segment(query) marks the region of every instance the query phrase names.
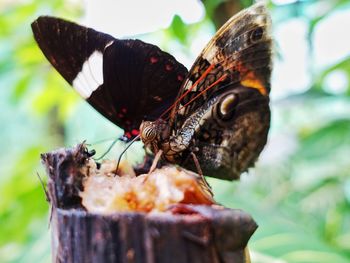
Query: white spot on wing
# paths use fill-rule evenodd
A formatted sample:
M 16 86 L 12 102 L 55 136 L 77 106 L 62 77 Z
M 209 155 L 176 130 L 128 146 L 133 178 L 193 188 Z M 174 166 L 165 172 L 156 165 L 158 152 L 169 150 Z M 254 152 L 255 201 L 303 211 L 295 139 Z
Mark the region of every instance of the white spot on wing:
M 192 81 L 190 80 L 188 80 L 186 84 L 185 85 L 184 91 L 185 90 L 187 90 L 191 88 L 192 86 Z
M 92 92 L 96 90 L 103 82 L 103 54 L 99 51 L 95 51 L 84 63 L 82 69 L 73 81 L 72 85 L 77 92 L 84 98 L 89 98 Z
M 114 42 L 114 40 L 112 40 L 106 44 L 105 49 L 112 45 Z

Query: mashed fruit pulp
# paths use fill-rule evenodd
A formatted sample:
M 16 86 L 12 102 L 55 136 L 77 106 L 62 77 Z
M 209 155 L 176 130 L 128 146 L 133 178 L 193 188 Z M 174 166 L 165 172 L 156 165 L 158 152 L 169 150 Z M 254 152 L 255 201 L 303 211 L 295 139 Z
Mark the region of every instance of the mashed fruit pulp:
M 98 170 L 94 163 L 91 163 L 89 170 L 89 175 L 84 181 L 84 189 L 80 194 L 83 206 L 90 212 L 109 214 L 116 212 L 127 211 L 150 212 L 161 212 L 166 211 L 169 206 L 180 203 L 185 204 L 199 204 L 210 205 L 215 203 L 210 192 L 203 184 L 202 179 L 196 174 L 190 171 L 173 166 L 166 166 L 156 170 L 151 173 L 135 176 L 132 168 L 127 163 L 122 163 L 117 176 L 116 171 L 116 162 L 112 161 L 105 161 Z

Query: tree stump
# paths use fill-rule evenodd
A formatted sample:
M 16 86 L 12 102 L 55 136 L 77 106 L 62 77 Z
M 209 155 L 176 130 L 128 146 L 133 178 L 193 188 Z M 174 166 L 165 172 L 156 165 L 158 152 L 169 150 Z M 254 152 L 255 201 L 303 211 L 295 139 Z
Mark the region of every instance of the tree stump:
M 229 209 L 216 205 L 191 205 L 179 204 L 169 207 L 166 213 L 119 212 L 109 215 L 94 214 L 86 211 L 82 205 L 79 193 L 82 189 L 83 178 L 87 176 L 85 166 L 92 154 L 88 151 L 83 143 L 71 149 L 60 149 L 51 153 L 41 154 L 42 161 L 47 170 L 48 177 L 47 194 L 51 207 L 52 257 L 52 262 L 72 262 L 76 263 L 85 262 L 120 263 L 124 262 L 147 263 L 207 263 L 250 262 L 246 247 L 249 239 L 258 226 L 249 215 L 241 210 Z

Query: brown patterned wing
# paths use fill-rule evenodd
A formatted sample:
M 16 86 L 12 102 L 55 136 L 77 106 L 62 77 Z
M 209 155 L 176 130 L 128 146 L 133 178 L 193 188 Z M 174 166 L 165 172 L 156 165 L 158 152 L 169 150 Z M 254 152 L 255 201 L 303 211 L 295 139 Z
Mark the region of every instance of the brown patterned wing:
M 224 179 L 235 179 L 250 166 L 252 166 L 266 143 L 270 119 L 269 99 L 271 67 L 271 53 L 270 18 L 264 4 L 259 3 L 239 13 L 230 19 L 217 33 L 202 52 L 191 69 L 178 96 L 178 102 L 172 111 L 170 123 L 173 136 L 181 137 L 181 141 L 186 142 L 191 136 L 191 142 L 187 152 L 195 152 L 205 175 L 217 177 Z M 181 156 L 183 164 L 189 168 L 194 169 L 193 162 L 185 152 Z

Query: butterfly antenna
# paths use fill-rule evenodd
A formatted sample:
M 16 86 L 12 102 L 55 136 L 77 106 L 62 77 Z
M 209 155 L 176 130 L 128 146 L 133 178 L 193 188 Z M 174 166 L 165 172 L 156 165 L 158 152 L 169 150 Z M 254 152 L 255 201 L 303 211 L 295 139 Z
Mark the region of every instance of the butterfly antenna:
M 198 94 L 188 102 L 180 108 L 177 110 L 179 111 L 187 106 L 199 97 L 204 93 L 210 89 L 215 86 L 219 83 L 225 80 L 225 79 L 227 75 L 225 74 L 220 77 L 220 78 L 210 85 L 205 89 Z M 166 119 L 170 118 L 170 117 L 169 115 Z
M 227 74 L 224 74 L 217 80 L 202 91 L 194 97 L 188 102 L 176 111 L 178 112 L 187 106 L 199 97 L 204 93 L 215 86 L 219 83 L 225 80 L 227 76 Z M 177 99 L 175 103 L 162 114 L 160 118 L 167 112 L 172 108 L 174 107 L 177 102 L 181 99 L 191 90 L 192 90 L 195 85 L 197 85 L 198 81 L 202 80 L 204 76 L 208 74 L 212 68 L 211 66 L 214 66 L 214 64 L 210 66 L 206 71 L 196 82 L 192 87 L 188 90 L 178 99 Z M 227 69 L 231 69 L 238 66 L 237 63 L 233 63 L 233 65 Z M 234 81 L 231 82 L 227 84 L 223 87 L 222 88 L 226 87 L 236 82 Z M 169 119 L 172 116 L 168 116 L 165 120 Z
M 191 87 L 178 98 L 176 100 L 173 104 L 160 115 L 159 119 L 160 119 L 167 113 L 176 106 L 178 102 L 182 99 L 198 85 L 200 81 L 202 81 L 212 70 L 215 66 L 229 60 L 226 58 L 219 61 L 215 64 L 211 64 L 200 77 L 195 82 Z M 241 49 L 237 56 L 232 57 L 229 59 L 233 59 L 238 60 L 242 55 L 242 51 L 243 51 L 249 48 L 248 46 L 247 48 Z M 236 62 L 231 64 L 234 64 L 227 69 L 230 69 L 241 66 Z M 203 91 L 188 103 L 187 102 L 186 106 L 196 98 L 198 98 L 204 92 L 209 89 L 208 87 L 205 91 Z M 237 38 L 242 37 L 243 33 L 242 34 L 235 38 L 233 41 Z M 215 85 L 211 85 L 210 88 L 214 86 Z M 183 85 L 186 85 L 187 81 L 186 83 Z M 228 44 L 224 45 L 227 46 Z M 170 117 L 166 118 L 169 119 L 169 118 Z
M 126 147 L 122 152 L 119 157 L 118 160 L 117 164 L 117 168 L 116 170 L 118 171 L 121 159 L 124 154 L 128 149 L 136 140 L 140 138 L 140 135 L 139 135 L 135 137 Z
M 96 145 L 104 143 L 109 141 L 113 141 L 115 140 L 115 136 L 112 136 L 114 137 L 99 140 L 91 143 L 88 145 Z
M 119 139 L 120 138 L 117 138 L 113 140 L 113 141 L 106 151 L 98 158 L 94 158 L 95 162 L 96 161 L 100 160 L 106 156 L 106 154 L 108 154 L 113 147 Z
M 191 91 L 197 86 L 199 82 L 203 80 L 210 72 L 215 66 L 215 64 L 211 64 L 213 65 L 210 65 L 196 82 L 185 92 L 178 98 L 177 99 L 171 106 L 160 115 L 159 119 L 161 118 L 168 112 L 177 105 L 178 102 L 182 99 Z

